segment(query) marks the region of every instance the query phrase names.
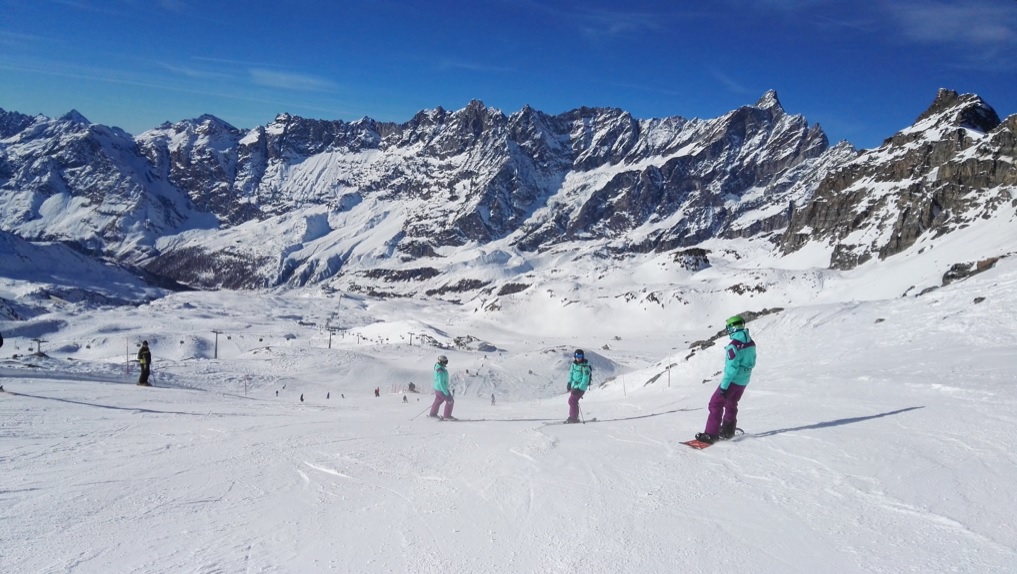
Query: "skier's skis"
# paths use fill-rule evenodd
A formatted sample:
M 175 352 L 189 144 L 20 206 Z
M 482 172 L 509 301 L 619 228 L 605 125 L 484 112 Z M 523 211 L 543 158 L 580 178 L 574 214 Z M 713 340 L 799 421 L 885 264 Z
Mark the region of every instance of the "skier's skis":
M 567 421 L 558 421 L 545 423 L 545 426 L 554 425 L 578 424 L 582 424 L 594 422 L 597 422 L 598 419 L 595 417 L 594 418 L 586 419 L 583 421 L 573 422 L 571 423 Z
M 440 416 L 436 418 L 438 421 L 447 422 L 479 422 L 487 419 L 466 419 L 450 417 L 442 417 Z

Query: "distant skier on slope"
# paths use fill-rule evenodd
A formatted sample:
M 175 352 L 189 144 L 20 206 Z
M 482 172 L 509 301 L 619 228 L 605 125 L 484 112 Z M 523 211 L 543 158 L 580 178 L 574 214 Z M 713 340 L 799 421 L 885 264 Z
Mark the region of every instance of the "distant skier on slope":
M 726 321 L 727 331 L 731 339 L 725 349 L 725 364 L 722 380 L 709 402 L 709 414 L 704 433 L 696 434 L 696 440 L 711 444 L 720 439 L 730 439 L 735 433 L 737 418 L 738 404 L 750 379 L 752 370 L 756 363 L 756 344 L 750 336 L 744 320 L 741 316 L 736 315 Z
M 569 379 L 567 387 L 569 394 L 569 416 L 565 423 L 576 423 L 580 422 L 579 415 L 579 402 L 589 387 L 592 376 L 592 367 L 586 359 L 582 349 L 577 349 L 574 353 L 574 360 L 570 367 Z
M 454 399 L 449 387 L 449 375 L 447 370 L 448 358 L 442 354 L 438 358 L 436 363 L 433 368 L 434 374 L 434 382 L 433 387 L 435 391 L 435 399 L 431 407 L 429 416 L 433 418 L 440 418 L 444 420 L 457 420 L 452 416 L 452 412 L 454 405 Z M 445 404 L 443 416 L 439 417 L 438 411 L 443 402 Z
M 150 368 L 152 360 L 151 352 L 150 351 L 148 342 L 147 340 L 142 342 L 141 348 L 139 350 L 137 357 L 141 370 L 138 382 L 137 384 L 141 386 L 152 386 L 148 381 L 150 373 Z

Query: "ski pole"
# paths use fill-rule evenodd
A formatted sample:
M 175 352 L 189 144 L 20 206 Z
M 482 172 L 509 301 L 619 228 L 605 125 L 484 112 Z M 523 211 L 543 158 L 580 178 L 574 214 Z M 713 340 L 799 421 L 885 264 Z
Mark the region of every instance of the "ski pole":
M 430 408 L 430 406 L 427 407 L 419 413 L 410 419 L 411 420 L 413 420 L 422 414 Z
M 578 403 L 578 401 L 577 400 L 577 404 L 581 418 L 582 423 L 585 424 L 585 419 L 582 412 L 581 407 Z

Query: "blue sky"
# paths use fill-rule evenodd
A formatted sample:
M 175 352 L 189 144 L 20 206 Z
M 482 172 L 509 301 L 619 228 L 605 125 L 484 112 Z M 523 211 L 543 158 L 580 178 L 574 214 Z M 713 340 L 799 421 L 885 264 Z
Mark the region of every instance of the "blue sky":
M 385 0 L 357 2 L 338 0 L 220 0 L 0 0 L 0 109 L 57 117 L 75 108 L 93 122 L 117 126 L 136 134 L 165 122 L 213 114 L 242 129 L 266 124 L 282 111 L 310 118 L 353 120 L 364 117 L 403 123 L 424 108 L 460 109 L 475 98 L 510 115 L 527 104 L 552 115 L 582 106 L 622 108 L 638 118 L 677 116 L 711 118 L 756 101 L 767 90 L 776 89 L 785 110 L 821 124 L 833 143 L 845 138 L 859 147 L 872 147 L 914 121 L 942 87 L 980 95 L 1004 117 L 1017 112 L 1017 0 L 729 0 L 689 1 Z

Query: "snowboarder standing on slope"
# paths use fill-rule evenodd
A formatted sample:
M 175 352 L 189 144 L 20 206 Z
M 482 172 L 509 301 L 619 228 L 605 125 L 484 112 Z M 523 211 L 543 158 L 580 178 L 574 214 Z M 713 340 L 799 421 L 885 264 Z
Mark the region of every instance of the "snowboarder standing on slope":
M 592 378 L 592 367 L 585 358 L 583 349 L 577 349 L 574 354 L 574 360 L 570 368 L 569 380 L 567 388 L 570 394 L 568 402 L 569 406 L 569 416 L 565 423 L 579 423 L 579 401 L 588 389 Z
M 429 416 L 433 418 L 439 418 L 443 420 L 456 420 L 452 415 L 454 403 L 454 399 L 449 388 L 449 377 L 447 369 L 448 360 L 446 356 L 440 355 L 434 367 L 434 382 L 433 387 L 435 391 L 435 399 L 431 407 Z M 439 417 L 438 411 L 443 402 L 445 404 L 443 416 Z
M 139 350 L 137 357 L 141 370 L 138 382 L 137 384 L 141 386 L 152 386 L 148 381 L 150 373 L 150 368 L 152 359 L 150 350 L 148 344 L 148 340 L 142 342 L 141 348 Z
M 726 320 L 727 331 L 731 339 L 725 349 L 725 363 L 722 380 L 709 402 L 709 415 L 704 432 L 696 435 L 696 440 L 711 444 L 720 439 L 730 439 L 735 434 L 739 401 L 749 383 L 751 372 L 756 363 L 756 345 L 750 336 L 742 317 L 737 315 Z

